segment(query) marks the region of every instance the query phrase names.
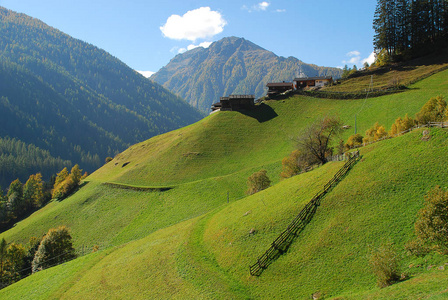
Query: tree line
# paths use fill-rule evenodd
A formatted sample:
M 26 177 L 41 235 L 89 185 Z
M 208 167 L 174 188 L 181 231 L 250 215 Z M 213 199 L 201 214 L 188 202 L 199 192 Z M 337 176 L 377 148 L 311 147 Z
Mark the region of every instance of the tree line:
M 383 57 L 387 56 L 396 61 L 424 55 L 432 52 L 438 47 L 446 47 L 448 34 L 448 0 L 378 0 L 373 21 L 373 28 L 375 32 L 373 43 L 377 56 Z
M 41 173 L 44 180 L 50 178 L 50 176 L 65 167 L 72 168 L 72 163 L 68 160 L 64 160 L 59 157 L 53 157 L 49 151 L 42 149 L 31 144 L 27 144 L 17 139 L 6 137 L 4 138 L 0 138 L 0 186 L 5 186 L 9 184 L 13 178 L 18 178 L 23 181 L 26 181 L 30 174 Z
M 0 230 L 3 231 L 10 227 L 17 221 L 22 219 L 43 206 L 51 199 L 62 199 L 66 197 L 77 188 L 81 180 L 87 176 L 87 172 L 83 175 L 78 165 L 75 165 L 69 173 L 66 167 L 60 171 L 57 175 L 52 177 L 48 182 L 43 181 L 41 173 L 30 175 L 25 184 L 22 184 L 19 179 L 14 180 L 9 186 L 5 195 L 0 185 Z

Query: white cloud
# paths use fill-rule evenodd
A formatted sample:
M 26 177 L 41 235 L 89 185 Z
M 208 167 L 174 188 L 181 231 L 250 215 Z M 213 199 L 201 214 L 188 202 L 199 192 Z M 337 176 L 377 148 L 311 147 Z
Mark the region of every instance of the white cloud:
M 198 47 L 208 48 L 212 43 L 213 42 L 203 42 L 198 45 L 194 45 L 192 44 L 187 47 L 188 50 L 191 50 Z
M 349 60 L 343 60 L 342 62 L 345 64 L 353 64 L 355 65 L 360 63 L 361 59 L 361 53 L 359 51 L 355 50 L 347 53 L 346 56 L 350 58 Z
M 144 76 L 144 77 L 148 78 L 156 72 L 148 71 L 140 71 L 136 70 L 136 72 L 137 72 Z
M 276 9 L 276 11 L 274 12 L 281 13 L 286 12 L 286 9 Z
M 160 29 L 165 37 L 177 40 L 189 40 L 194 42 L 198 39 L 203 39 L 213 37 L 213 36 L 222 32 L 224 27 L 227 23 L 219 12 L 210 10 L 210 7 L 203 7 L 189 11 L 182 16 L 176 15 L 171 15 Z
M 367 58 L 361 59 L 361 54 L 359 51 L 355 50 L 347 53 L 346 56 L 350 59 L 346 60 L 343 60 L 342 63 L 347 64 L 357 65 L 358 67 L 362 67 L 366 61 L 369 65 L 372 64 L 375 60 L 375 54 L 374 52 L 370 53 L 370 54 Z
M 250 7 L 246 5 L 243 5 L 241 9 L 246 10 L 249 12 L 258 11 L 266 11 L 270 5 L 270 3 L 266 1 L 264 1 Z M 282 12 L 286 10 L 284 10 L 277 10 L 277 12 Z
M 258 9 L 261 10 L 265 11 L 268 8 L 270 4 L 269 2 L 264 1 L 258 4 Z
M 359 51 L 355 50 L 353 51 L 348 52 L 350 53 L 345 54 L 350 57 L 356 56 L 360 56 L 361 54 Z
M 183 53 L 190 50 L 200 47 L 207 48 L 213 43 L 211 42 L 203 42 L 198 45 L 191 44 L 189 45 L 185 48 L 177 48 L 177 53 Z
M 370 65 L 375 62 L 375 52 L 372 52 L 368 57 L 362 60 L 363 65 L 366 62 Z

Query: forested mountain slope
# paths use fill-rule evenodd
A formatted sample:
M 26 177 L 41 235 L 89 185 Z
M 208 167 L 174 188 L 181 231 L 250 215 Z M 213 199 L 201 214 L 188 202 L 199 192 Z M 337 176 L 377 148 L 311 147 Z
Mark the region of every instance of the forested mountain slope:
M 78 163 L 89 172 L 102 165 L 106 156 L 113 156 L 131 144 L 147 139 L 151 137 L 192 123 L 203 116 L 184 101 L 161 86 L 148 80 L 105 51 L 94 46 L 73 38 L 33 18 L 0 7 L 0 137 L 8 136 L 49 151 L 52 156 Z
M 321 67 L 305 63 L 294 57 L 280 57 L 243 38 L 228 37 L 213 43 L 206 49 L 199 47 L 176 56 L 164 67 L 149 78 L 161 84 L 187 101 L 195 107 L 205 112 L 209 112 L 211 104 L 219 101 L 219 97 L 234 94 L 255 94 L 256 97 L 260 97 L 266 93 L 265 85 L 269 82 L 291 81 L 298 76 L 332 76 L 337 79 L 341 76 L 342 70 L 337 68 Z

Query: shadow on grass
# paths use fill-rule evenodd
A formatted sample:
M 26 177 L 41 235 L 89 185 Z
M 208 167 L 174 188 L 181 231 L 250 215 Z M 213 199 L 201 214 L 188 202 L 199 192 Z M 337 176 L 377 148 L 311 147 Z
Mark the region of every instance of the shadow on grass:
M 256 105 L 254 110 L 241 110 L 240 112 L 245 115 L 251 117 L 255 119 L 260 123 L 262 123 L 273 119 L 279 115 L 270 107 L 270 106 L 263 103 Z

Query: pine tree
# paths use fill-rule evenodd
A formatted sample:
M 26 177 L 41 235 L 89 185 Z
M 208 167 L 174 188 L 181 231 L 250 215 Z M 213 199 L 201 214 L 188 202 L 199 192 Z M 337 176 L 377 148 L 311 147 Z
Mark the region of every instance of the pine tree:
M 373 28 L 375 31 L 374 40 L 373 42 L 375 51 L 379 51 L 387 48 L 387 39 L 388 41 L 387 32 L 387 18 L 388 14 L 387 9 L 386 0 L 378 0 L 374 15 L 373 24 Z

